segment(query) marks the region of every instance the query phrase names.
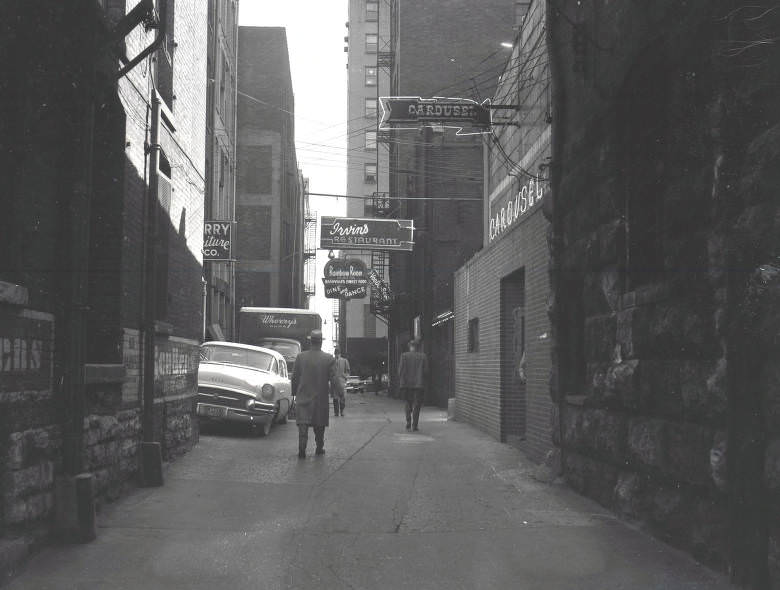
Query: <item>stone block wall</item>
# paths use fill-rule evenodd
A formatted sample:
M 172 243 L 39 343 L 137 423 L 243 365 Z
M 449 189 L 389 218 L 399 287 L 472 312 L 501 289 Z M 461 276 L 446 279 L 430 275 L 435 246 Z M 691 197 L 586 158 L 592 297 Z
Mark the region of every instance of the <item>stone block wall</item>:
M 780 381 L 777 368 L 780 297 L 780 118 L 777 114 L 780 51 L 754 43 L 739 51 L 735 46 L 780 25 L 771 4 L 749 7 L 729 0 L 678 2 L 587 4 L 566 0 L 552 18 L 553 82 L 559 96 L 553 116 L 554 204 L 552 250 L 554 352 L 553 398 L 560 402 L 553 414 L 554 439 L 562 450 L 565 475 L 570 485 L 702 560 L 731 571 L 732 579 L 748 587 L 778 587 L 778 509 L 780 502 L 778 459 Z

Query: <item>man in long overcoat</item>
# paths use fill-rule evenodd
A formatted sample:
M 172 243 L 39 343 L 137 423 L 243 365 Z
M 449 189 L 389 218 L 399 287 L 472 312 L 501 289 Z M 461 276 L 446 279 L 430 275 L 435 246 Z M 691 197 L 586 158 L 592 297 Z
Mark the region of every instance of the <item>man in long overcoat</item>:
M 324 430 L 329 424 L 329 387 L 338 390 L 342 387 L 337 375 L 335 357 L 322 351 L 322 331 L 314 330 L 310 334 L 311 348 L 299 354 L 296 359 L 292 379 L 292 387 L 296 397 L 296 420 L 299 432 L 299 458 L 305 458 L 308 439 L 308 430 L 311 425 L 314 431 L 316 447 L 315 454 L 320 455 L 324 454 Z
M 426 354 L 418 350 L 419 344 L 415 339 L 409 343 L 409 350 L 401 355 L 399 365 L 399 384 L 405 403 L 406 430 L 418 431 L 418 424 L 420 411 L 424 398 L 424 389 L 428 372 L 428 363 Z

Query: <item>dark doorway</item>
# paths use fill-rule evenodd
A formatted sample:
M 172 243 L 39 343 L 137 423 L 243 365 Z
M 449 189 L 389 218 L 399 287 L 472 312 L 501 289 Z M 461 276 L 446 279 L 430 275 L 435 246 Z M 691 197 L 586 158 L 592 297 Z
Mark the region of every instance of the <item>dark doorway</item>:
M 525 438 L 526 430 L 526 418 L 525 353 L 525 281 L 524 270 L 521 269 L 502 279 L 501 284 L 500 319 L 500 369 L 502 426 L 501 441 L 518 446 Z

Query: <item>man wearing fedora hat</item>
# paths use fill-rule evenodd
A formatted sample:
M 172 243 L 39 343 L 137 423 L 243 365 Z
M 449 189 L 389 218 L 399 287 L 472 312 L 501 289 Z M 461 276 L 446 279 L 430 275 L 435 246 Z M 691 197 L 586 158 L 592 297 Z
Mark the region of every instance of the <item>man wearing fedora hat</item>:
M 311 425 L 314 431 L 316 448 L 315 455 L 324 455 L 324 430 L 329 424 L 329 387 L 343 395 L 342 386 L 337 374 L 335 358 L 331 355 L 322 351 L 322 332 L 314 329 L 310 335 L 311 348 L 299 354 L 296 359 L 292 379 L 292 386 L 296 401 L 296 420 L 299 432 L 298 458 L 305 458 L 308 439 L 308 430 Z

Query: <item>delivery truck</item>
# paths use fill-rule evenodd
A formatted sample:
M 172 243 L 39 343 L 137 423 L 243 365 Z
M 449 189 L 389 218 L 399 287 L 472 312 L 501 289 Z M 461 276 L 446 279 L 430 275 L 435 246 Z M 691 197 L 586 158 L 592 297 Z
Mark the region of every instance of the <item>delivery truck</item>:
M 272 349 L 281 353 L 287 362 L 288 372 L 292 374 L 295 359 L 300 352 L 309 348 L 309 342 L 308 337 L 313 329 L 321 329 L 322 320 L 319 314 L 313 310 L 290 308 L 252 307 L 241 307 L 239 313 L 239 342 Z

